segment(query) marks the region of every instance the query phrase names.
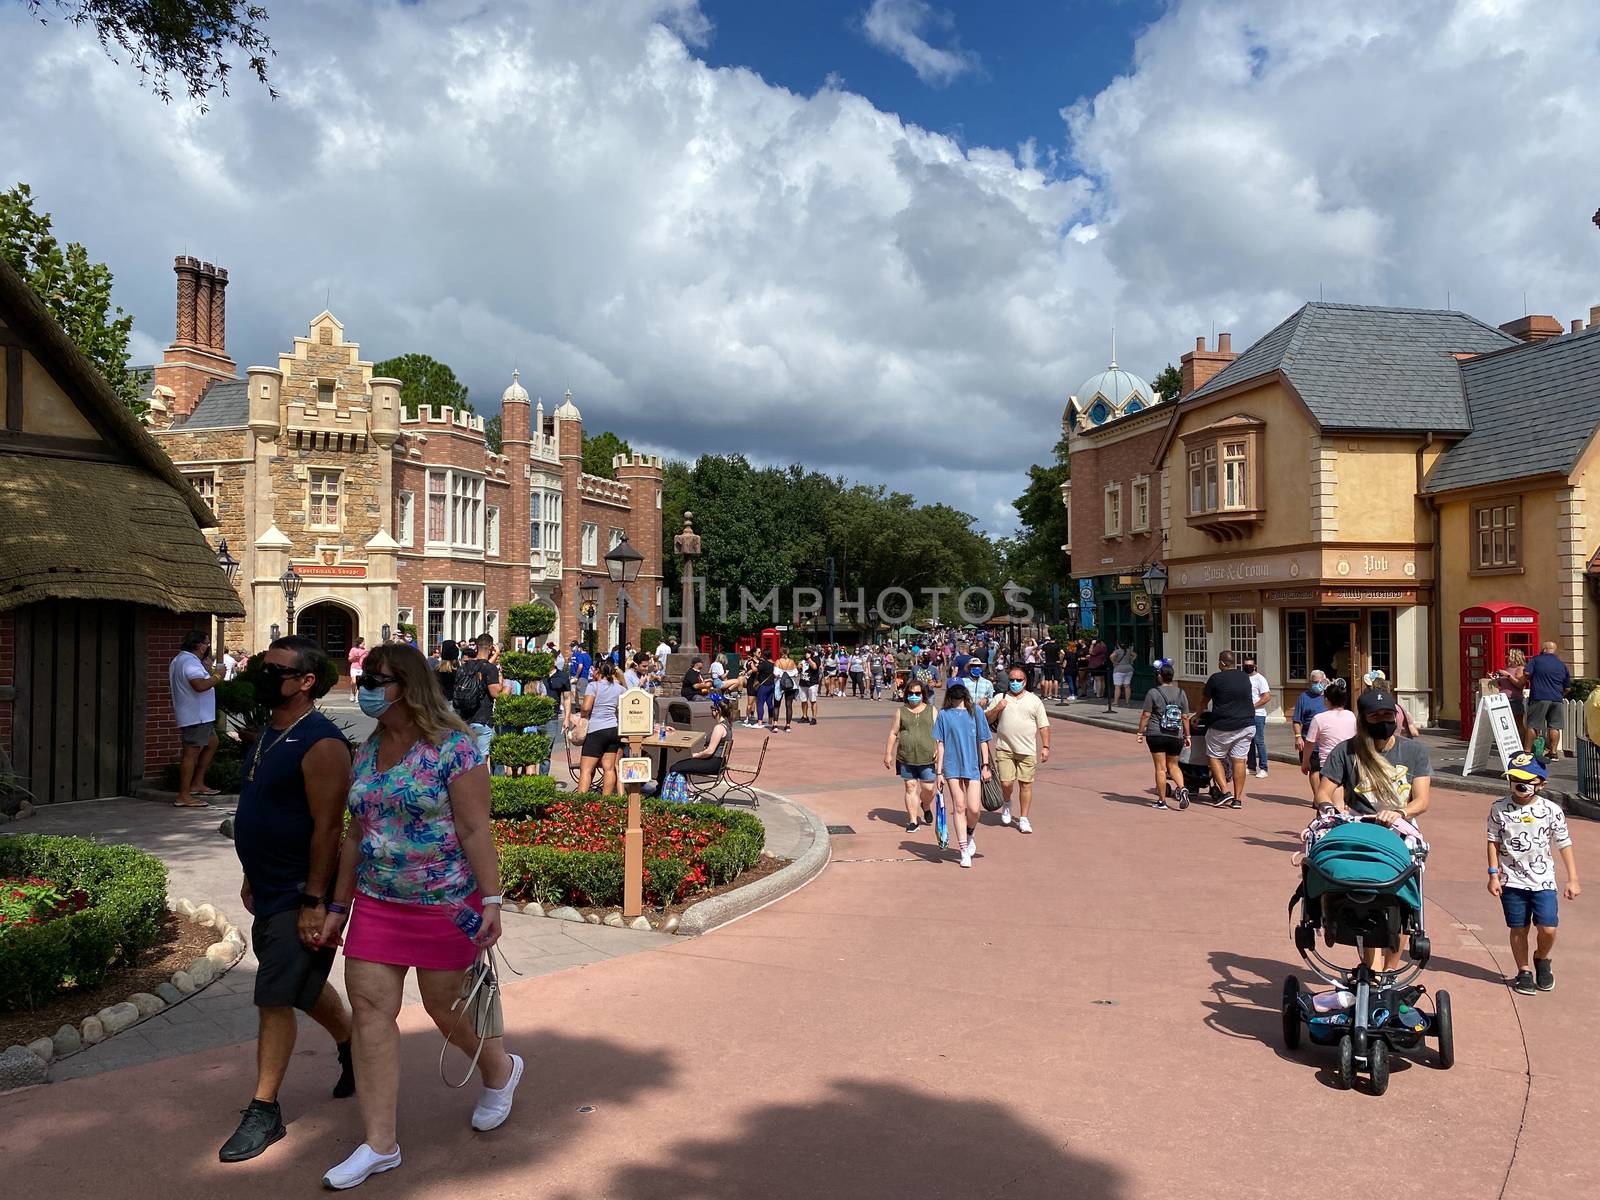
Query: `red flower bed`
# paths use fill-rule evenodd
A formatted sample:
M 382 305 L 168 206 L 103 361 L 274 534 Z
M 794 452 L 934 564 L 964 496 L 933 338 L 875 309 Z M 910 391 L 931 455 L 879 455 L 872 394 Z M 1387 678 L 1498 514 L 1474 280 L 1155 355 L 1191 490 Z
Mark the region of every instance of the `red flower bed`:
M 88 906 L 88 895 L 81 890 L 64 893 L 58 884 L 46 878 L 35 876 L 0 877 L 0 937 L 11 928 L 37 925 L 64 915 L 80 911 Z

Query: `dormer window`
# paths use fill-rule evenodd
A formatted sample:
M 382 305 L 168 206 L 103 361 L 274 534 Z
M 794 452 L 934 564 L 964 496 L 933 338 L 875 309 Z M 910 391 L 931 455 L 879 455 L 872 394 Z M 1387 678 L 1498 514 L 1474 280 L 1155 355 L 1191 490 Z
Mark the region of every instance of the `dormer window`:
M 1265 516 L 1260 466 L 1265 423 L 1242 414 L 1182 435 L 1187 469 L 1188 523 L 1219 542 L 1247 537 Z
M 1109 420 L 1111 416 L 1111 411 L 1103 399 L 1097 399 L 1088 412 L 1090 423 L 1097 425 L 1102 424 Z

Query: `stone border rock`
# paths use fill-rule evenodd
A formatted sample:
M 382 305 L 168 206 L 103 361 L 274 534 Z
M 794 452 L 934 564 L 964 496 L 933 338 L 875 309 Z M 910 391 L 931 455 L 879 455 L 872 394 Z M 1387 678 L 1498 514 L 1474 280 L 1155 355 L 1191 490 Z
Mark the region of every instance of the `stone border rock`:
M 52 1037 L 38 1039 L 26 1046 L 13 1045 L 0 1054 L 0 1092 L 45 1082 L 50 1063 L 70 1056 L 134 1026 L 166 1008 L 180 1003 L 217 980 L 239 962 L 247 945 L 244 934 L 210 903 L 195 904 L 187 898 L 168 901 L 168 911 L 178 913 L 196 924 L 215 929 L 220 938 L 186 969 L 179 970 L 152 992 L 138 992 L 85 1018 L 76 1026 L 63 1024 Z
M 831 858 L 831 843 L 825 822 L 816 813 L 788 798 L 764 791 L 758 791 L 763 802 L 789 806 L 802 817 L 812 836 L 811 846 L 786 867 L 737 889 L 696 903 L 684 911 L 677 933 L 696 937 L 758 910 L 794 892 L 820 874 Z

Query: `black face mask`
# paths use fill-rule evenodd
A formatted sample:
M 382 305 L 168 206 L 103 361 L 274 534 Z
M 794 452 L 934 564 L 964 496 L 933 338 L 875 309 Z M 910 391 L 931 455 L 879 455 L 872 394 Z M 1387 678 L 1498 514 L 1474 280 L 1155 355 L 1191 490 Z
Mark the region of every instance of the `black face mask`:
M 1370 736 L 1377 741 L 1386 741 L 1395 735 L 1398 727 L 1397 721 L 1391 720 L 1389 721 L 1367 722 L 1366 727 Z
M 290 702 L 294 698 L 293 694 L 283 694 L 283 684 L 287 679 L 301 677 L 304 673 L 272 664 L 266 664 L 254 681 L 257 699 L 268 708 L 275 708 Z

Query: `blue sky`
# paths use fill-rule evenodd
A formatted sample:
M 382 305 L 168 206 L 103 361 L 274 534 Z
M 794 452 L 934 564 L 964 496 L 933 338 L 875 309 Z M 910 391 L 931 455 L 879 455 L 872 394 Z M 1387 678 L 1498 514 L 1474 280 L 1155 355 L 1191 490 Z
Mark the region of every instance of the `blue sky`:
M 701 54 L 710 65 L 748 66 L 771 82 L 801 93 L 814 92 L 831 75 L 884 110 L 927 129 L 952 136 L 963 144 L 1012 149 L 1033 138 L 1042 157 L 1048 148 L 1065 154 L 1067 137 L 1059 109 L 1082 96 L 1092 96 L 1130 67 L 1136 34 L 1164 10 L 1165 0 L 1003 0 L 997 3 L 972 0 L 904 6 L 908 16 L 921 6 L 928 16 L 920 31 L 935 48 L 960 47 L 972 65 L 947 82 L 925 83 L 911 65 L 871 41 L 864 27 L 871 0 L 821 0 L 781 3 L 746 0 L 710 0 L 700 6 L 715 27 Z

